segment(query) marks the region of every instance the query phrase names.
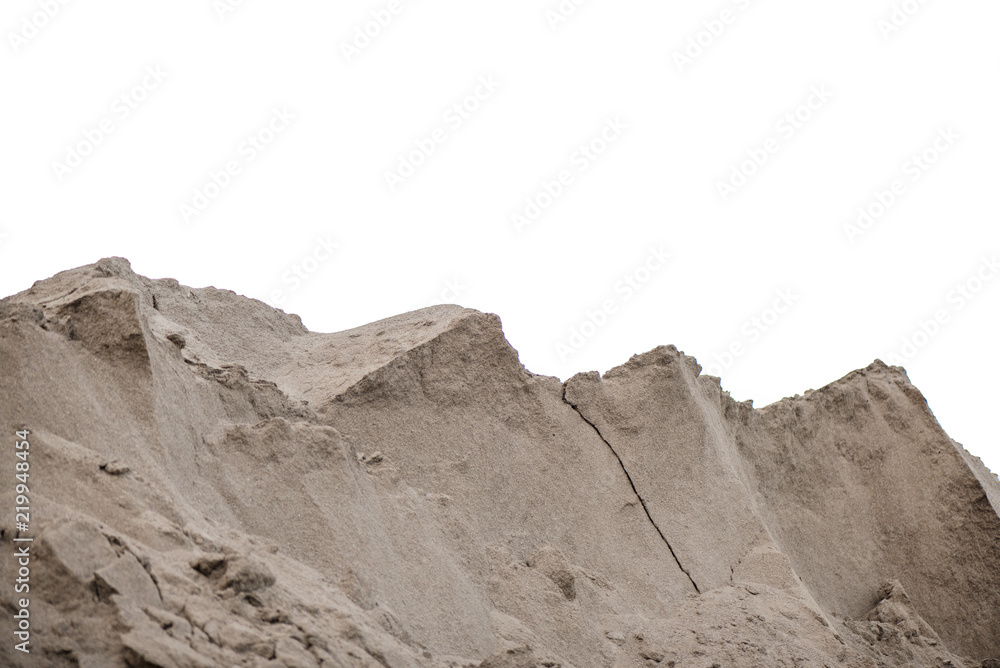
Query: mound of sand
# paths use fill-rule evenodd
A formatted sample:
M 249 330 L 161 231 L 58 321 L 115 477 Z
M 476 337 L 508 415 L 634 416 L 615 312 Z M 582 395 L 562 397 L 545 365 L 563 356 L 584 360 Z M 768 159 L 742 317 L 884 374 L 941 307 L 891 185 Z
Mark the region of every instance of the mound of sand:
M 309 333 L 298 318 L 225 290 L 192 288 L 137 276 L 124 259 L 112 258 L 54 276 L 0 302 L 0 414 L 5 508 L 15 508 L 16 463 L 30 461 L 30 522 L 19 528 L 12 511 L 3 513 L 2 664 L 13 666 L 155 667 L 476 666 L 755 667 L 1000 666 L 1000 480 L 944 433 L 903 370 L 876 362 L 820 389 L 758 409 L 735 401 L 692 359 L 670 346 L 657 348 L 603 374 L 580 374 L 565 382 L 526 371 L 505 339 L 498 317 L 455 306 L 430 307 L 336 334 Z M 24 549 L 29 551 L 28 591 L 14 591 Z M 16 431 L 28 429 L 29 455 L 18 458 Z

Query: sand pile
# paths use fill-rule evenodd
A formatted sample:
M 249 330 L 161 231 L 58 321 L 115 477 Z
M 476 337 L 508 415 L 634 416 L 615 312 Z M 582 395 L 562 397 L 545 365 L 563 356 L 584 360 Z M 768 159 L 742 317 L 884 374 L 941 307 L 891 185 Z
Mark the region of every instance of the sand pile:
M 0 301 L 0 427 L 4 484 L 1 665 L 161 668 L 213 666 L 770 667 L 1000 667 L 1000 481 L 945 433 L 903 370 L 876 362 L 818 390 L 759 409 L 733 400 L 690 356 L 662 346 L 607 372 L 580 374 L 565 382 L 528 372 L 504 337 L 498 317 L 454 306 L 431 307 L 335 334 L 309 333 L 298 318 L 225 290 L 192 288 L 135 275 L 125 260 L 112 258 L 38 282 L 29 290 Z M 16 499 L 17 463 L 30 463 L 27 499 Z M 21 559 L 29 560 L 28 592 L 15 592 Z M 12 510 L 28 500 L 31 518 L 19 527 Z

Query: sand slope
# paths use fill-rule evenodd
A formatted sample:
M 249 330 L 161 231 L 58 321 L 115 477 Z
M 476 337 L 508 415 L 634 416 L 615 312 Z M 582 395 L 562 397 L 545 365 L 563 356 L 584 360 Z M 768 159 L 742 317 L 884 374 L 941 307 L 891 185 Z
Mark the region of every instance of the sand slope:
M 565 383 L 524 370 L 495 316 L 455 306 L 431 307 L 332 335 L 307 332 L 297 317 L 225 291 L 136 276 L 124 259 L 113 258 L 57 275 L 0 302 L 0 428 L 4 477 L 13 481 L 15 429 L 31 429 L 31 655 L 0 643 L 0 666 L 76 666 L 716 666 L 999 666 L 1000 652 L 1000 482 L 979 461 L 946 436 L 903 370 L 876 362 L 818 390 L 759 409 L 732 400 L 694 360 L 668 345 L 638 356 L 604 374 L 579 374 Z M 14 517 L 4 513 L 3 637 L 14 637 Z M 14 507 L 13 482 L 2 486 L 6 508 Z

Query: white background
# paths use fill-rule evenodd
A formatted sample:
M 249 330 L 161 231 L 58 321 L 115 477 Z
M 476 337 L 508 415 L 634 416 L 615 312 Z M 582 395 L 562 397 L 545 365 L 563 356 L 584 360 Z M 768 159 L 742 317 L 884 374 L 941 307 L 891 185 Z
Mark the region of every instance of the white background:
M 1 14 L 0 294 L 11 294 L 60 270 L 120 254 L 141 274 L 232 289 L 299 314 L 312 330 L 335 331 L 445 300 L 498 314 L 528 369 L 565 378 L 578 371 L 609 368 L 659 344 L 674 343 L 722 378 L 725 389 L 759 406 L 827 383 L 878 358 L 903 364 L 948 432 L 999 471 L 1000 443 L 995 430 L 1000 362 L 996 349 L 1000 285 L 983 263 L 1000 249 L 996 192 L 1000 107 L 997 2 L 721 0 L 681 3 L 592 1 L 581 4 L 521 1 L 296 2 L 180 0 L 170 2 L 5 0 Z M 901 193 L 867 229 L 847 229 L 896 179 Z M 434 137 L 444 138 L 408 177 L 390 187 L 386 175 Z M 543 187 L 565 169 L 570 185 L 548 200 Z M 724 198 L 719 188 L 737 169 L 752 174 Z M 240 171 L 217 189 L 210 177 L 233 160 Z M 530 199 L 543 207 L 519 229 L 511 215 L 525 212 Z M 670 261 L 645 268 L 651 248 L 670 252 Z M 768 311 L 783 290 L 793 304 L 779 314 Z M 295 119 L 269 130 L 276 109 Z M 924 151 L 933 163 L 914 169 Z

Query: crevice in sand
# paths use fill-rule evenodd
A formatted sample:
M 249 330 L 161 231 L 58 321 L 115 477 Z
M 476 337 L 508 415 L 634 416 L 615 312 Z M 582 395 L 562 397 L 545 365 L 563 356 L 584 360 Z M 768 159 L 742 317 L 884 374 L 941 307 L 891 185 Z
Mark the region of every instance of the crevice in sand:
M 688 570 L 684 568 L 671 545 L 652 517 L 644 499 L 640 495 L 623 461 L 609 441 L 605 438 L 596 425 L 585 417 L 576 405 L 566 399 L 566 387 L 564 383 L 562 400 L 575 411 L 586 424 L 588 424 L 613 453 L 646 515 L 652 525 L 665 544 L 680 570 L 686 575 L 696 591 L 700 595 L 700 589 Z

